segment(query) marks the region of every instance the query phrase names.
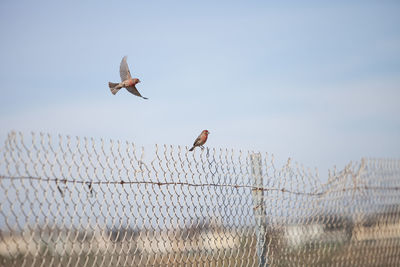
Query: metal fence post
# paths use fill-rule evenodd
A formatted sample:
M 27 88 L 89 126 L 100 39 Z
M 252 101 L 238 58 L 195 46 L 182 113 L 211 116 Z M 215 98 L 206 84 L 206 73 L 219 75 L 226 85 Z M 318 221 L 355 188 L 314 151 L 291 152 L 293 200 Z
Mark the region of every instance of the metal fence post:
M 267 248 L 266 235 L 266 216 L 264 202 L 264 191 L 260 188 L 263 188 L 262 167 L 261 153 L 250 154 L 251 165 L 251 169 L 253 180 L 253 185 L 254 189 L 252 191 L 253 204 L 253 208 L 256 225 L 257 247 L 257 251 L 259 266 L 268 266 L 267 263 L 266 252 Z

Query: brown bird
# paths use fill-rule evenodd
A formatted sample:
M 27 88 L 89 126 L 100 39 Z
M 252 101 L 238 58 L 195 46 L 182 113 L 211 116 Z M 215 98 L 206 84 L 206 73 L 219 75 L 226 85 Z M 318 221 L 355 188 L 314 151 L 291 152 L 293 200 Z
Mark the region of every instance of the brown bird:
M 119 83 L 115 83 L 109 82 L 109 87 L 111 91 L 114 95 L 122 88 L 126 88 L 129 92 L 139 97 L 141 97 L 145 99 L 149 99 L 147 98 L 142 96 L 139 92 L 136 87 L 136 84 L 140 83 L 140 80 L 137 78 L 132 78 L 131 75 L 127 62 L 127 56 L 124 56 L 120 64 L 120 72 L 121 82 Z
M 207 130 L 203 130 L 201 133 L 194 142 L 193 147 L 188 151 L 193 151 L 195 147 L 199 146 L 203 149 L 204 148 L 203 146 L 206 142 L 208 137 L 209 131 Z

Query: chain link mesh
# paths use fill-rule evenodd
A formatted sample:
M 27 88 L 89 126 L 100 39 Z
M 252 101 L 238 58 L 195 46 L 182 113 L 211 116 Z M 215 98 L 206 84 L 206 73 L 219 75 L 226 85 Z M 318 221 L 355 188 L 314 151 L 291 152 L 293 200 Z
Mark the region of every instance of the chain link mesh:
M 257 266 L 264 264 L 271 266 L 400 266 L 400 161 L 387 159 L 363 159 L 358 163 L 350 163 L 342 171 L 332 170 L 324 183 L 317 173 L 289 160 L 281 167 L 277 167 L 273 155 L 239 151 L 207 148 L 190 153 L 187 147 L 159 145 L 146 150 L 129 142 L 39 134 L 24 135 L 20 133 L 10 132 L 0 152 L 0 266 L 156 266 L 175 265 L 238 266 Z

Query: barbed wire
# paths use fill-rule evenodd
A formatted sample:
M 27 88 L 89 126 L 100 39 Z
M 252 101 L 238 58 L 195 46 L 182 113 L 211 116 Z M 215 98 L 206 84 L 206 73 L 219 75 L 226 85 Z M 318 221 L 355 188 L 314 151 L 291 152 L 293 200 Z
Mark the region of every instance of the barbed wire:
M 400 186 L 384 187 L 386 186 L 368 186 L 368 185 L 348 187 L 337 190 L 328 190 L 321 192 L 306 192 L 294 191 L 283 188 L 263 187 L 258 187 L 249 185 L 241 184 L 227 184 L 205 183 L 199 183 L 199 184 L 184 182 L 164 182 L 142 181 L 131 181 L 127 180 L 113 181 L 85 181 L 69 179 L 46 178 L 38 177 L 27 176 L 23 177 L 11 177 L 0 175 L 0 179 L 16 180 L 33 180 L 45 182 L 50 182 L 66 184 L 83 184 L 88 185 L 90 190 L 93 185 L 145 185 L 168 186 L 177 186 L 202 187 L 227 187 L 236 189 L 241 188 L 245 188 L 253 190 L 268 191 L 275 191 L 297 195 L 319 196 L 323 196 L 327 193 L 342 192 L 360 190 L 379 190 L 396 191 L 400 191 Z

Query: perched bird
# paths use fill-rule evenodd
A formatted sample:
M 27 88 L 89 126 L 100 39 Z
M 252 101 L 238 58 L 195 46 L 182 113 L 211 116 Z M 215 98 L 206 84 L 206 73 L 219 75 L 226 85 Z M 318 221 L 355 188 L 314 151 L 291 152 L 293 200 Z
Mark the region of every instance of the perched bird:
M 124 56 L 120 64 L 120 72 L 121 82 L 119 83 L 115 83 L 109 82 L 109 87 L 111 91 L 114 95 L 122 88 L 126 88 L 129 92 L 137 96 L 141 97 L 145 99 L 149 99 L 147 98 L 142 96 L 139 92 L 136 87 L 136 84 L 140 83 L 140 80 L 137 78 L 132 78 L 131 75 L 127 62 L 127 56 Z
M 207 130 L 203 130 L 201 133 L 194 142 L 193 147 L 188 151 L 193 151 L 195 147 L 200 146 L 201 148 L 205 148 L 203 146 L 206 142 L 208 137 L 209 131 Z

